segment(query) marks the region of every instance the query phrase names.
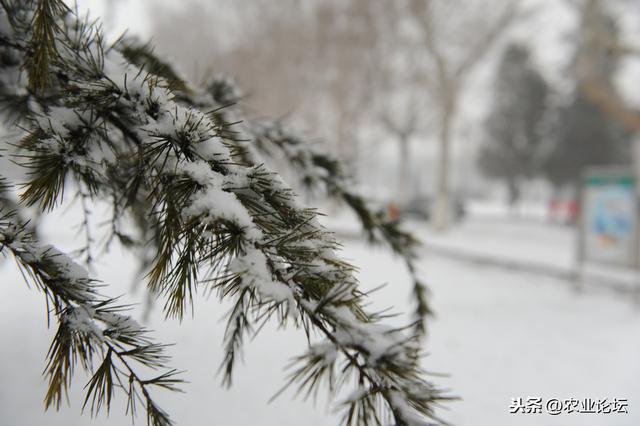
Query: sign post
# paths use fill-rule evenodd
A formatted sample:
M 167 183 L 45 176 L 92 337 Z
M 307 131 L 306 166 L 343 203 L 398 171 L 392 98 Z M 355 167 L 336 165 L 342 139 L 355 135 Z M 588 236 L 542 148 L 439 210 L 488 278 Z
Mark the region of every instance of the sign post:
M 581 196 L 581 203 L 578 240 L 578 280 L 582 283 L 582 269 L 584 262 L 592 262 L 631 269 L 640 270 L 639 242 L 640 232 L 638 224 L 638 201 L 636 193 L 635 181 L 631 170 L 620 167 L 596 167 L 587 169 L 584 175 Z

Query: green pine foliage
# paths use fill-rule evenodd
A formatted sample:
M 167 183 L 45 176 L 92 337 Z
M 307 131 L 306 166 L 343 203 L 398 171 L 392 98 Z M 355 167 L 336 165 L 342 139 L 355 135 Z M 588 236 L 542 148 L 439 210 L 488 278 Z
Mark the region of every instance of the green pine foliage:
M 157 387 L 174 390 L 181 381 L 175 370 L 166 369 L 168 358 L 164 353 L 165 346 L 152 341 L 148 332 L 130 317 L 123 314 L 128 308 L 117 304 L 117 300 L 103 297 L 99 292 L 99 284 L 90 278 L 86 272 L 68 256 L 51 246 L 40 244 L 25 224 L 21 222 L 15 212 L 2 209 L 0 219 L 0 250 L 13 256 L 26 281 L 33 283 L 45 296 L 49 313 L 56 317 L 58 328 L 47 355 L 48 360 L 44 375 L 50 383 L 45 398 L 45 407 L 54 406 L 57 410 L 67 395 L 75 367 L 81 367 L 91 375 L 86 392 L 85 406 L 90 405 L 92 414 L 103 408 L 109 411 L 114 388 L 122 388 L 128 400 L 129 411 L 134 415 L 136 404 L 141 402 L 148 406 L 154 406 L 151 388 Z M 143 377 L 137 368 L 164 369 L 163 373 L 149 377 Z M 158 411 L 156 425 L 171 424 L 168 415 Z M 95 359 L 100 359 L 98 368 L 94 369 Z
M 101 296 L 99 285 L 80 265 L 59 250 L 39 242 L 24 208 L 32 206 L 45 213 L 59 207 L 66 192 L 81 197 L 86 215 L 92 202 L 109 200 L 112 216 L 106 241 L 116 240 L 136 253 L 152 251 L 153 257 L 142 256 L 148 290 L 163 304 L 166 316 L 182 319 L 200 292 L 211 291 L 232 302 L 224 342 L 223 384 L 231 385 L 235 365 L 245 337 L 269 320 L 304 330 L 310 348 L 293 363 L 289 383 L 310 395 L 326 386 L 333 396 L 354 385 L 350 398 L 344 401 L 344 425 L 390 424 L 416 425 L 439 420 L 433 410 L 449 397 L 429 382 L 420 366 L 420 339 L 425 333 L 426 291 L 414 269 L 417 241 L 356 193 L 342 163 L 277 123 L 250 121 L 238 105 L 238 90 L 223 79 L 214 79 L 204 87 L 191 86 L 147 46 L 125 38 L 107 46 L 96 23 L 82 19 L 58 0 L 3 1 L 0 31 L 0 97 L 10 122 L 25 133 L 19 144 L 11 148 L 14 161 L 25 168 L 27 180 L 20 189 L 20 203 L 13 202 L 7 188 L 1 191 L 0 252 L 12 255 L 27 279 L 43 292 L 59 327 L 49 352 L 45 375 L 50 384 L 44 405 L 59 408 L 78 366 L 90 373 L 84 405 L 93 413 L 109 409 L 114 393 L 124 391 L 132 417 L 143 405 L 149 425 L 172 425 L 169 415 L 153 401 L 154 389 L 177 391 L 183 375 L 170 368 L 161 344 L 154 343 L 148 332 L 123 313 L 116 300 Z M 339 242 L 317 222 L 318 211 L 298 205 L 293 191 L 264 163 L 275 152 L 287 158 L 301 185 L 343 202 L 355 212 L 371 242 L 384 243 L 404 259 L 414 279 L 416 321 L 400 329 L 383 325 L 383 315 L 366 311 L 367 296 L 358 289 L 353 266 L 338 257 Z M 94 243 L 85 219 L 87 264 Z M 131 222 L 138 228 L 136 235 L 124 231 Z

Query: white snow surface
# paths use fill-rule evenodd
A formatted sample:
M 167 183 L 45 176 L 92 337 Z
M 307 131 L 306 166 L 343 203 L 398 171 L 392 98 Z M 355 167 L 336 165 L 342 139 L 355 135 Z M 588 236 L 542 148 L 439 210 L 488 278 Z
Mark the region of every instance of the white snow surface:
M 429 321 L 429 336 L 424 349 L 430 353 L 422 362 L 428 371 L 447 374 L 446 378 L 434 375 L 431 379 L 462 399 L 447 404 L 438 414 L 456 425 L 617 426 L 640 424 L 640 310 L 622 295 L 596 287 L 577 294 L 566 281 L 427 255 L 418 265 L 432 293 L 431 302 L 437 316 Z M 230 307 L 200 293 L 196 298 L 195 313 L 181 324 L 174 320 L 164 321 L 158 303 L 147 326 L 158 331 L 154 334 L 161 342 L 177 344 L 168 350 L 173 356 L 172 367 L 187 370 L 183 394 L 155 392 L 162 407 L 171 413 L 178 425 L 222 424 L 226 425 L 337 425 L 338 418 L 321 395 L 317 402 L 294 399 L 294 391 L 288 391 L 271 403 L 267 401 L 285 383 L 285 367 L 293 357 L 307 350 L 303 331 L 267 326 L 245 346 L 244 361 L 238 365 L 233 386 L 229 391 L 220 387 L 216 371 L 223 357 L 224 315 Z M 132 424 L 124 413 L 125 400 L 117 394 L 108 418 L 103 414 L 94 419 L 81 412 L 86 377 L 78 370 L 68 405 L 58 411 L 44 412 L 42 403 L 46 387 L 41 373 L 45 365 L 45 354 L 56 329 L 47 329 L 45 300 L 33 287 L 27 288 L 11 259 L 0 262 L 0 274 L 4 292 L 0 302 L 0 337 L 3 343 L 0 353 L 0 382 L 12 386 L 0 386 L 0 424 L 15 426 L 39 425 L 60 426 Z M 373 294 L 373 309 L 393 305 L 402 315 L 391 320 L 391 325 L 403 324 L 411 315 L 410 284 L 402 263 L 381 247 L 373 250 L 360 241 L 347 241 L 343 254 L 360 268 L 359 277 L 365 290 L 389 283 Z M 628 398 L 629 414 L 562 414 L 558 416 L 543 414 L 508 414 L 512 397 L 571 398 Z M 123 302 L 143 301 L 142 293 L 130 294 L 136 262 L 131 254 L 115 249 L 98 260 L 96 275 L 110 286 L 103 290 L 108 296 L 128 292 Z M 67 251 L 79 246 L 71 226 L 81 220 L 74 208 L 63 216 L 53 215 L 45 220 L 45 239 Z M 556 230 L 538 225 L 530 242 L 517 240 L 518 232 L 504 232 L 500 238 L 507 242 L 513 234 L 512 253 L 538 246 L 537 251 L 551 251 L 558 246 Z M 469 247 L 480 244 L 472 233 L 458 232 L 450 238 L 466 241 Z M 420 234 L 430 235 L 425 229 L 418 229 Z M 135 424 L 145 424 L 142 415 Z
M 255 286 L 258 291 L 265 299 L 280 302 L 287 301 L 289 312 L 295 312 L 295 301 L 292 289 L 282 283 L 274 281 L 268 267 L 267 259 L 263 252 L 254 248 L 249 248 L 245 255 L 234 258 L 229 265 L 229 271 L 238 274 L 241 278 L 243 288 Z

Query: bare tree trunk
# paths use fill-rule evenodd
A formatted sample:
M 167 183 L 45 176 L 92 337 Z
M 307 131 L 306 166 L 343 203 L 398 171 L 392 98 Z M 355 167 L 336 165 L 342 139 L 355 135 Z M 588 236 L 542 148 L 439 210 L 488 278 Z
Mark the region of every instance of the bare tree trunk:
M 634 181 L 634 185 L 636 196 L 636 204 L 640 199 L 640 132 L 636 132 L 633 134 L 632 145 L 632 162 L 633 170 L 632 170 Z M 636 269 L 640 271 L 640 229 L 636 228 L 636 252 L 635 265 Z M 636 227 L 640 226 L 640 216 L 636 221 Z M 640 215 L 640 211 L 636 211 L 636 215 Z M 640 297 L 640 296 L 637 292 L 636 297 Z
M 515 216 L 515 213 L 517 213 L 517 206 L 521 196 L 520 191 L 519 183 L 515 177 L 509 179 L 507 184 L 508 190 L 508 197 L 509 209 L 512 216 Z
M 450 162 L 451 158 L 450 149 L 451 142 L 450 139 L 454 115 L 455 115 L 455 105 L 451 95 L 450 99 L 446 101 L 442 113 L 440 125 L 440 142 L 439 163 L 437 167 L 437 182 L 438 186 L 436 194 L 433 216 L 435 229 L 439 231 L 445 231 L 449 228 L 451 220 L 450 181 Z
M 338 151 L 347 161 L 355 166 L 358 155 L 359 148 L 356 135 L 357 131 L 355 129 L 357 128 L 354 117 L 347 111 L 341 107 L 338 117 L 337 128 L 337 147 Z
M 399 135 L 398 143 L 399 148 L 398 169 L 397 196 L 397 202 L 400 206 L 404 206 L 409 202 L 410 196 L 410 182 L 411 176 L 410 155 L 409 136 L 402 134 L 404 135 Z

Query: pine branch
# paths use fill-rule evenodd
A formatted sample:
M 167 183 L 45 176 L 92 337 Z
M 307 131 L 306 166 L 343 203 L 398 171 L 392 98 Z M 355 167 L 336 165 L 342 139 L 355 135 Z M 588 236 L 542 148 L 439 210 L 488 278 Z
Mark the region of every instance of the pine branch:
M 168 63 L 162 61 L 154 55 L 149 45 L 141 45 L 134 40 L 122 38 L 119 49 L 132 63 L 143 66 L 148 72 L 160 71 L 160 75 L 171 81 L 180 81 L 180 92 L 176 96 L 176 100 L 189 106 L 210 109 L 209 117 L 215 122 L 217 134 L 225 139 L 235 143 L 232 148 L 234 157 L 251 166 L 261 163 L 260 157 L 275 157 L 274 149 L 283 154 L 302 186 L 312 190 L 323 187 L 326 196 L 341 202 L 353 210 L 360 222 L 370 242 L 387 244 L 393 252 L 403 259 L 411 276 L 416 305 L 414 317 L 417 331 L 423 336 L 426 332 L 426 318 L 433 313 L 427 303 L 426 288 L 419 278 L 415 269 L 416 250 L 420 243 L 414 236 L 401 229 L 401 223 L 389 220 L 385 212 L 374 208 L 361 196 L 350 189 L 354 184 L 345 172 L 346 168 L 341 161 L 327 153 L 320 150 L 278 123 L 260 122 L 245 119 L 245 126 L 230 135 L 227 123 L 236 121 L 238 116 L 243 116 L 237 105 L 240 99 L 239 91 L 231 81 L 221 78 L 213 78 L 205 89 L 189 88 Z M 252 144 L 245 144 L 246 140 L 237 134 L 246 133 Z M 208 102 L 205 95 L 211 96 Z
M 148 336 L 148 332 L 129 317 L 120 313 L 126 308 L 115 304 L 115 299 L 106 299 L 99 295 L 96 282 L 90 279 L 84 270 L 71 259 L 53 247 L 40 245 L 26 227 L 17 223 L 14 212 L 4 213 L 4 206 L 0 206 L 0 252 L 8 252 L 12 254 L 26 281 L 34 284 L 44 295 L 58 322 L 58 329 L 47 354 L 48 360 L 45 373 L 49 383 L 44 406 L 59 409 L 63 398 L 67 397 L 75 367 L 79 365 L 92 376 L 86 387 L 85 407 L 91 399 L 91 411 L 94 415 L 102 409 L 109 411 L 115 387 L 132 377 L 148 403 L 154 405 L 148 389 L 150 385 L 172 390 L 179 390 L 173 386 L 181 381 L 173 377 L 176 371 L 170 371 L 150 380 L 141 380 L 129 363 L 133 361 L 148 368 L 164 368 L 169 358 L 163 354 L 163 346 L 153 343 Z M 158 419 L 155 424 L 171 424 L 168 415 L 161 416 L 154 411 L 151 415 Z M 128 398 L 136 398 L 136 389 L 122 387 Z M 98 356 L 103 358 L 96 371 L 92 372 L 94 359 Z
M 254 123 L 252 133 L 255 137 L 257 150 L 268 155 L 274 147 L 282 152 L 297 173 L 301 183 L 311 189 L 323 187 L 328 196 L 342 202 L 352 209 L 358 218 L 370 242 L 376 244 L 387 244 L 392 251 L 403 259 L 412 278 L 416 305 L 415 316 L 416 329 L 420 335 L 426 334 L 426 317 L 433 314 L 426 299 L 426 288 L 419 278 L 415 269 L 416 250 L 421 244 L 414 236 L 401 229 L 401 222 L 389 220 L 384 211 L 373 209 L 366 199 L 350 189 L 353 185 L 345 171 L 345 165 L 339 160 L 326 153 L 319 152 L 303 140 L 277 123 Z
M 372 419 L 392 418 L 395 424 L 424 424 L 424 418 L 438 420 L 433 411 L 437 402 L 448 398 L 423 378 L 415 329 L 391 329 L 380 324 L 380 316 L 365 311 L 352 266 L 337 256 L 338 242 L 318 223 L 316 211 L 298 206 L 293 191 L 265 167 L 226 130 L 219 114 L 180 105 L 168 82 L 129 63 L 118 51 L 106 48 L 94 24 L 68 19 L 59 22 L 56 44 L 61 59 L 50 91 L 58 89 L 56 101 L 30 116 L 30 136 L 22 146 L 22 160 L 32 171 L 25 188 L 25 202 L 47 209 L 56 208 L 70 180 L 88 189 L 87 198 L 112 199 L 115 223 L 126 213 L 148 212 L 150 220 L 140 225 L 150 230 L 156 255 L 149 274 L 149 288 L 165 300 L 165 314 L 182 318 L 199 288 L 216 289 L 221 298 L 237 298 L 226 335 L 225 383 L 230 383 L 234 362 L 249 324 L 273 320 L 303 328 L 308 337 L 319 335 L 334 349 L 326 358 L 343 361 L 341 369 L 335 365 L 336 383 L 346 384 L 352 376 L 371 391 L 363 408 L 375 411 L 344 418 L 351 424 L 367 424 Z M 43 275 L 52 256 L 45 256 L 45 262 L 28 263 L 17 248 L 7 244 L 56 307 L 60 320 L 62 337 L 52 345 L 50 375 L 56 383 L 51 400 L 59 402 L 77 358 L 81 365 L 89 365 L 94 353 L 101 352 L 102 362 L 89 384 L 93 409 L 108 408 L 114 382 L 127 391 L 130 411 L 135 412 L 136 401 L 146 403 L 149 422 L 168 425 L 167 417 L 149 397 L 148 385 L 172 388 L 175 380 L 171 374 L 144 381 L 128 367 L 131 358 L 150 367 L 158 363 L 156 349 L 146 351 L 141 329 L 125 327 L 104 309 L 111 301 L 99 302 L 86 274 L 79 280 L 66 276 L 63 268 L 55 267 Z M 332 189 L 351 200 L 371 224 L 371 233 L 394 238 L 396 250 L 408 250 L 401 243 L 403 233 L 366 212 L 363 201 L 349 192 Z M 315 368 L 316 358 L 302 357 L 307 374 L 292 377 L 315 393 L 327 368 Z M 76 358 L 64 358 L 63 353 L 76 353 Z M 57 285 L 60 279 L 67 278 L 64 286 Z M 65 260 L 65 266 L 76 268 Z
M 57 35 L 61 30 L 59 24 L 60 18 L 66 13 L 70 11 L 63 1 L 59 0 L 37 0 L 35 3 L 35 8 L 32 19 L 30 23 L 32 30 L 31 37 L 28 42 L 31 49 L 31 54 L 27 59 L 25 65 L 28 75 L 30 87 L 35 90 L 42 90 L 50 85 L 50 74 L 53 62 L 60 59 L 56 43 Z

